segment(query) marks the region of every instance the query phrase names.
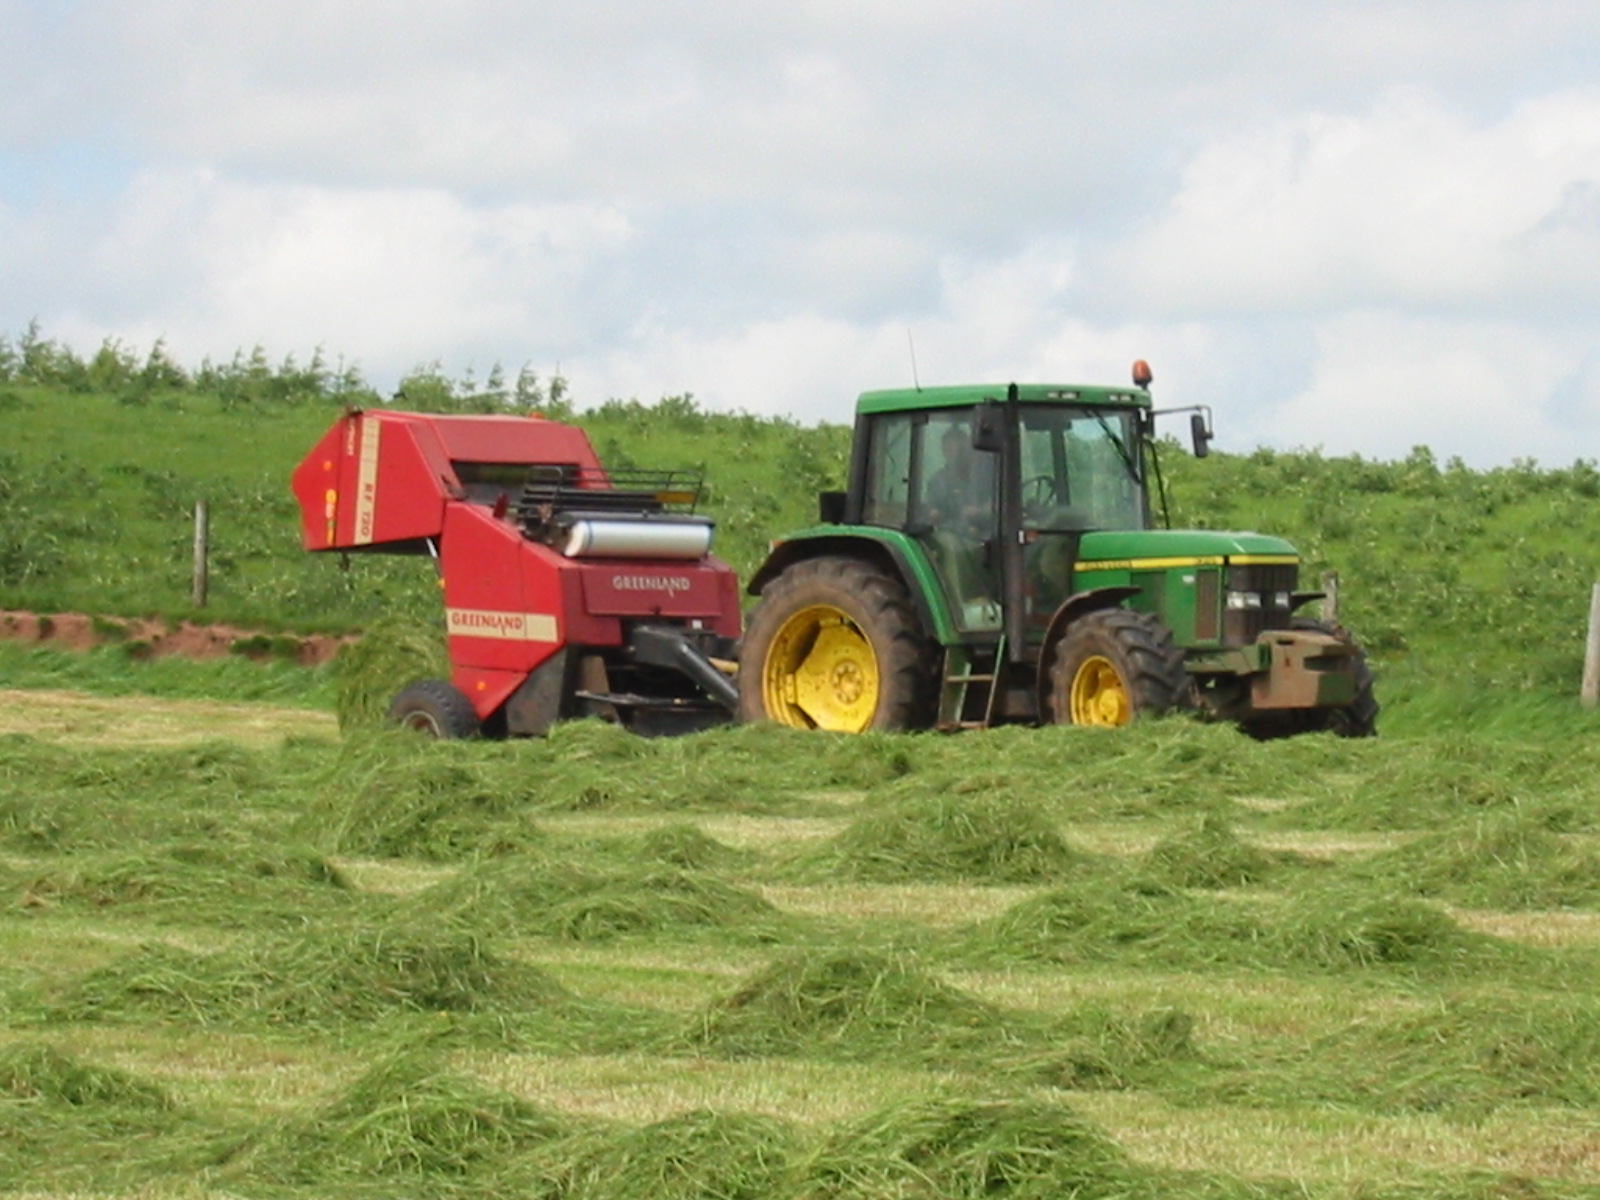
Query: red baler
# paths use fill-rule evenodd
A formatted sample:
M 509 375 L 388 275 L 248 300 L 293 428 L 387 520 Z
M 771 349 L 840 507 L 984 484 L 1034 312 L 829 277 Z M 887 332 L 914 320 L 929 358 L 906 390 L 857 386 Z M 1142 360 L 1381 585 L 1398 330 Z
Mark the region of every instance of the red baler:
M 397 696 L 392 711 L 401 722 L 448 737 L 476 733 L 543 734 L 556 719 L 597 714 L 642 729 L 693 727 L 726 718 L 738 702 L 729 659 L 740 630 L 739 588 L 732 569 L 709 554 L 713 524 L 695 513 L 700 481 L 684 473 L 606 472 L 581 429 L 537 417 L 442 415 L 370 410 L 348 412 L 317 444 L 292 475 L 307 550 L 432 555 L 441 575 L 452 679 L 417 682 Z

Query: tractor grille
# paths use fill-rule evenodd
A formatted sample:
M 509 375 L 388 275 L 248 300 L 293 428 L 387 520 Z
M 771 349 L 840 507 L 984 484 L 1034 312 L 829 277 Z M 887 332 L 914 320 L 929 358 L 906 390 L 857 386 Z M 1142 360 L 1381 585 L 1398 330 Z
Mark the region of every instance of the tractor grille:
M 1298 566 L 1290 564 L 1232 566 L 1228 568 L 1223 625 L 1223 641 L 1228 646 L 1241 646 L 1253 643 L 1261 633 L 1271 630 L 1290 628 L 1291 614 L 1288 606 L 1276 602 L 1277 598 L 1295 590 L 1298 582 Z M 1259 597 L 1259 606 L 1237 607 L 1228 599 L 1240 595 Z
M 1221 570 L 1211 568 L 1197 571 L 1195 598 L 1195 640 L 1212 641 L 1219 638 L 1222 613 Z

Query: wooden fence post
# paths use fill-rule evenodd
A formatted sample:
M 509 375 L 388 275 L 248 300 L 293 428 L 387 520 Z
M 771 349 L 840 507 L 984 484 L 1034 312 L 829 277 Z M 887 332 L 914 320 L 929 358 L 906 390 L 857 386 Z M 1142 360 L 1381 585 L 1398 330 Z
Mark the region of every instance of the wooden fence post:
M 1320 603 L 1320 614 L 1323 621 L 1336 624 L 1339 618 L 1339 575 L 1337 571 L 1328 571 L 1323 574 L 1321 581 L 1321 589 L 1325 594 Z
M 198 609 L 206 606 L 208 595 L 208 563 L 209 517 L 207 500 L 200 499 L 195 502 L 194 520 L 192 606 Z
M 1596 583 L 1592 589 L 1587 632 L 1585 657 L 1580 692 L 1580 702 L 1587 707 L 1594 707 L 1600 698 L 1600 583 Z

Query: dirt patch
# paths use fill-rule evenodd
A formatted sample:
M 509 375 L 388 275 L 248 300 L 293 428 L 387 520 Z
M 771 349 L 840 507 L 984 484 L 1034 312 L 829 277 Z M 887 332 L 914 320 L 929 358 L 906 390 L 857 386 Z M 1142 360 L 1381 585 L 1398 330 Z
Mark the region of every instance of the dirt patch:
M 138 655 L 153 657 L 179 656 L 194 659 L 212 659 L 232 654 L 259 660 L 276 658 L 310 667 L 331 660 L 343 644 L 356 640 L 353 636 L 301 635 L 255 631 L 224 624 L 169 623 L 155 618 L 98 617 L 80 613 L 40 614 L 15 609 L 0 611 L 0 638 L 79 651 L 106 644 L 122 644 Z

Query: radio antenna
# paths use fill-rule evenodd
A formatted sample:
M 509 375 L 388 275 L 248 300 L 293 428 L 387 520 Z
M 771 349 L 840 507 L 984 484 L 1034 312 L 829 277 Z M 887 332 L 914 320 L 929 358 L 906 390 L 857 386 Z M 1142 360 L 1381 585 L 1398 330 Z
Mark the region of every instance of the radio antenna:
M 921 391 L 918 374 L 913 332 L 909 326 L 907 331 L 908 346 L 914 386 L 916 391 Z

